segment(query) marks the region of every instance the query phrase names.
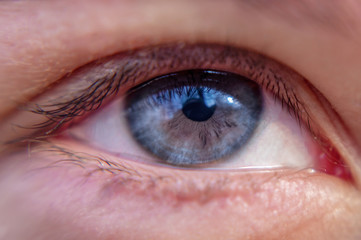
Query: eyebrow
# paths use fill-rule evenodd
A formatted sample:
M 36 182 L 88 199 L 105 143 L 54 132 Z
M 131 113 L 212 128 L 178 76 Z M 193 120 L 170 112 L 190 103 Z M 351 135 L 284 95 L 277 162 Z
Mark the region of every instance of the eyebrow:
M 350 34 L 352 35 L 356 29 L 361 29 L 361 2 L 356 0 L 341 1 L 335 0 L 299 0 L 295 1 L 289 0 L 232 0 L 232 2 L 242 8 L 248 8 L 263 15 L 265 14 L 274 18 L 278 18 L 284 22 L 296 27 L 299 27 L 303 25 L 313 26 L 318 30 L 332 30 L 341 35 Z

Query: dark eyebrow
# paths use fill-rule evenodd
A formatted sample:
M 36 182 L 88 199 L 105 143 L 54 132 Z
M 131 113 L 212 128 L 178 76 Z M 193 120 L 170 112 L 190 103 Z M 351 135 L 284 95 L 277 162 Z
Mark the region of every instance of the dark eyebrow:
M 353 34 L 356 29 L 360 29 L 361 17 L 361 1 L 353 0 L 343 1 L 345 0 L 264 0 L 231 0 L 241 8 L 248 8 L 256 14 L 262 14 L 262 16 L 269 16 L 273 18 L 269 20 L 274 20 L 274 18 L 278 18 L 284 22 L 290 24 L 295 27 L 302 27 L 305 25 L 313 27 L 317 30 L 328 30 L 335 31 L 340 35 L 348 34 L 346 35 Z

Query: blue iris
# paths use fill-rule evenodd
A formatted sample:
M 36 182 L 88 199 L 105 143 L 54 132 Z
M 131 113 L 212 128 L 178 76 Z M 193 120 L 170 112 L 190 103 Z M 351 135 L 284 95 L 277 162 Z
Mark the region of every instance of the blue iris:
M 244 77 L 232 73 L 209 70 L 188 70 L 158 77 L 131 90 L 126 98 L 126 116 L 131 133 L 137 142 L 146 150 L 157 157 L 158 161 L 168 164 L 189 167 L 222 160 L 226 162 L 226 157 L 241 149 L 251 137 L 260 120 L 263 107 L 263 100 L 262 93 L 258 84 Z

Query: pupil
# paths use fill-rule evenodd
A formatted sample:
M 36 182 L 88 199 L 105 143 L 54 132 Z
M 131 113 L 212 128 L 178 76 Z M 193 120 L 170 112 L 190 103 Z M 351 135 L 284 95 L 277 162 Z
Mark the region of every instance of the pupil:
M 185 116 L 190 119 L 190 120 L 199 122 L 206 121 L 212 116 L 215 110 L 216 105 L 213 105 L 209 107 L 206 104 L 203 98 L 191 98 L 186 101 L 183 106 L 182 110 Z

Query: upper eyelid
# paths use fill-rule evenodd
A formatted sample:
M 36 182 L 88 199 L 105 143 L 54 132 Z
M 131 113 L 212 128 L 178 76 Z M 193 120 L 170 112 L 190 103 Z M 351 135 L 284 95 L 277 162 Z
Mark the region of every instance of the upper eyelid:
M 295 109 L 303 115 L 301 116 L 293 112 L 299 121 L 304 120 L 309 123 L 308 111 L 301 98 L 295 94 L 295 87 L 306 81 L 298 74 L 268 58 L 247 50 L 214 44 L 171 44 L 160 46 L 156 46 L 118 54 L 98 60 L 78 69 L 65 77 L 64 81 L 69 81 L 55 93 L 51 92 L 51 98 L 46 99 L 46 103 L 37 105 L 32 111 L 49 117 L 49 121 L 38 126 L 41 127 L 55 121 L 67 122 L 67 116 L 75 117 L 100 106 L 104 99 L 102 93 L 109 91 L 111 95 L 117 93 L 119 89 L 123 90 L 140 83 L 152 77 L 170 72 L 193 68 L 210 68 L 214 67 L 220 70 L 232 71 L 250 78 L 271 91 L 281 99 L 288 99 L 288 102 L 282 102 L 282 105 L 289 106 L 289 110 Z M 91 105 L 89 101 L 91 95 L 96 103 Z

